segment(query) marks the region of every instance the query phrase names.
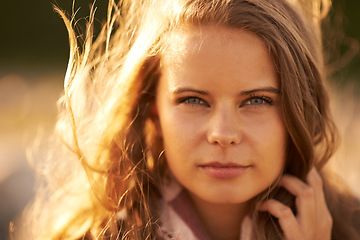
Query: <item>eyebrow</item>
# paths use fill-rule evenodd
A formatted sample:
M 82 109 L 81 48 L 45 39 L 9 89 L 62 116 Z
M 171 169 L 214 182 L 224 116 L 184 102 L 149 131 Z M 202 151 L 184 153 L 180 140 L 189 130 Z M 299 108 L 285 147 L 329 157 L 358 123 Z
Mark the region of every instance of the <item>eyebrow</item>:
M 201 90 L 199 90 L 191 88 L 179 88 L 172 91 L 175 94 L 180 94 L 186 92 L 192 92 L 197 93 L 201 95 L 209 95 L 209 92 Z
M 239 95 L 249 95 L 256 92 L 269 92 L 273 93 L 280 94 L 280 90 L 276 88 L 272 87 L 267 87 L 263 88 L 259 88 L 250 90 L 247 90 L 241 91 Z
M 259 88 L 248 90 L 241 91 L 239 94 L 241 96 L 245 95 L 249 95 L 258 92 L 269 92 L 273 93 L 280 94 L 280 90 L 276 88 L 272 87 L 265 87 L 263 88 Z M 186 92 L 193 92 L 202 95 L 209 95 L 209 92 L 207 91 L 199 90 L 191 88 L 179 88 L 172 91 L 175 94 L 180 94 Z

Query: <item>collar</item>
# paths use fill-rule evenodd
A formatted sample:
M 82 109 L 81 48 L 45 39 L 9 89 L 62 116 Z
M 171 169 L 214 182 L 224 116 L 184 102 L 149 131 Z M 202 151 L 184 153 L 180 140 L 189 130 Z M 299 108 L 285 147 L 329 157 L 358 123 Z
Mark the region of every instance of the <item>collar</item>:
M 159 235 L 165 240 L 211 240 L 200 219 L 195 210 L 186 190 L 174 179 L 170 181 L 166 181 L 163 186 L 163 199 L 159 201 L 160 203 L 159 207 L 160 215 L 159 223 L 160 223 Z M 239 240 L 250 240 L 251 238 L 252 226 L 250 218 L 246 216 L 241 226 L 241 236 L 239 236 Z

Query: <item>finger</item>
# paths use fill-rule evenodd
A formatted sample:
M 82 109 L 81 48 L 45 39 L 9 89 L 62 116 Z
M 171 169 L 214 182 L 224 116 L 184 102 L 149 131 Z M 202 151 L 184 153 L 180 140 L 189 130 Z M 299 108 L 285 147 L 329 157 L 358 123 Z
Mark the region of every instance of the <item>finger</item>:
M 312 168 L 308 174 L 306 178 L 307 183 L 314 189 L 314 195 L 316 204 L 316 208 L 318 212 L 323 214 L 326 213 L 329 215 L 330 215 L 329 210 L 328 210 L 323 189 L 323 184 L 321 176 L 315 168 Z
M 306 182 L 314 189 L 316 201 L 319 203 L 326 203 L 323 189 L 323 184 L 321 176 L 315 168 L 312 168 L 308 174 L 306 178 Z
M 296 198 L 297 218 L 302 229 L 306 229 L 307 233 L 311 235 L 315 232 L 316 218 L 317 212 L 315 195 L 313 187 L 308 185 L 299 179 L 293 176 L 288 175 L 284 175 L 280 181 L 280 185 L 282 186 L 295 196 Z
M 322 179 L 320 175 L 316 169 L 316 168 L 313 167 L 309 172 L 306 178 L 307 183 L 311 185 L 315 188 L 320 189 L 322 189 L 323 185 L 322 183 Z
M 314 191 L 313 187 L 302 181 L 298 178 L 294 176 L 290 175 L 283 175 L 279 183 L 279 185 L 284 187 L 286 189 L 292 194 L 297 197 L 306 196 L 306 197 L 309 196 L 313 198 L 314 198 Z
M 321 176 L 315 168 L 312 168 L 307 176 L 306 180 L 310 186 L 314 187 L 315 193 L 316 211 L 318 232 L 321 232 L 323 237 L 326 239 L 330 238 L 331 234 L 331 231 L 333 222 L 331 214 L 327 206 L 323 189 L 323 184 Z M 325 237 L 327 236 L 328 238 Z
M 306 183 L 295 177 L 294 176 L 286 175 L 281 179 L 280 184 L 284 187 L 291 193 L 296 196 L 296 205 L 298 214 L 297 216 L 300 226 L 304 233 L 306 232 L 309 237 L 317 239 L 319 238 L 328 237 L 330 238 L 331 234 L 332 222 L 332 218 L 330 213 L 327 207 L 327 204 L 324 195 L 322 180 L 320 176 L 316 169 L 312 169 L 309 173 L 306 178 Z
M 294 240 L 301 239 L 301 230 L 298 222 L 291 209 L 287 206 L 273 199 L 271 199 L 257 205 L 257 209 L 260 211 L 267 211 L 272 215 L 278 219 L 280 226 L 284 233 L 286 239 L 289 240 Z

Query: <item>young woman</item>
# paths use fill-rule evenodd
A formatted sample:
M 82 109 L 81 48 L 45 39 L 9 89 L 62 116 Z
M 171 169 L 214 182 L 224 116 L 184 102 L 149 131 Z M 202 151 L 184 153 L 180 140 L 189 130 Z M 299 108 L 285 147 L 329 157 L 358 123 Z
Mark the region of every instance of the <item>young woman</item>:
M 330 115 L 328 96 L 324 86 L 325 74 L 321 43 L 320 20 L 329 6 L 327 1 L 256 0 L 170 0 L 140 1 L 110 2 L 107 22 L 96 40 L 92 39 L 93 12 L 88 26 L 83 50 L 79 50 L 72 24 L 62 13 L 70 33 L 71 52 L 63 96 L 59 102 L 61 109 L 57 129 L 64 151 L 69 150 L 69 155 L 55 156 L 42 167 L 49 177 L 32 208 L 34 238 L 43 239 L 243 239 L 360 239 L 359 201 L 350 194 L 333 186 L 323 168 L 335 150 L 336 142 L 336 130 Z

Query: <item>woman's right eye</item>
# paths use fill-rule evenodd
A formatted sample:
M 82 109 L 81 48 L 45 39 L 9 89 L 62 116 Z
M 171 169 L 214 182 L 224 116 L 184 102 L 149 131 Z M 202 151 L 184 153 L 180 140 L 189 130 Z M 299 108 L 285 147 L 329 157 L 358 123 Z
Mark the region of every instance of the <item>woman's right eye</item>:
M 177 102 L 184 104 L 192 106 L 199 106 L 197 105 L 209 106 L 205 101 L 198 97 L 184 97 L 186 98 L 182 98 Z

